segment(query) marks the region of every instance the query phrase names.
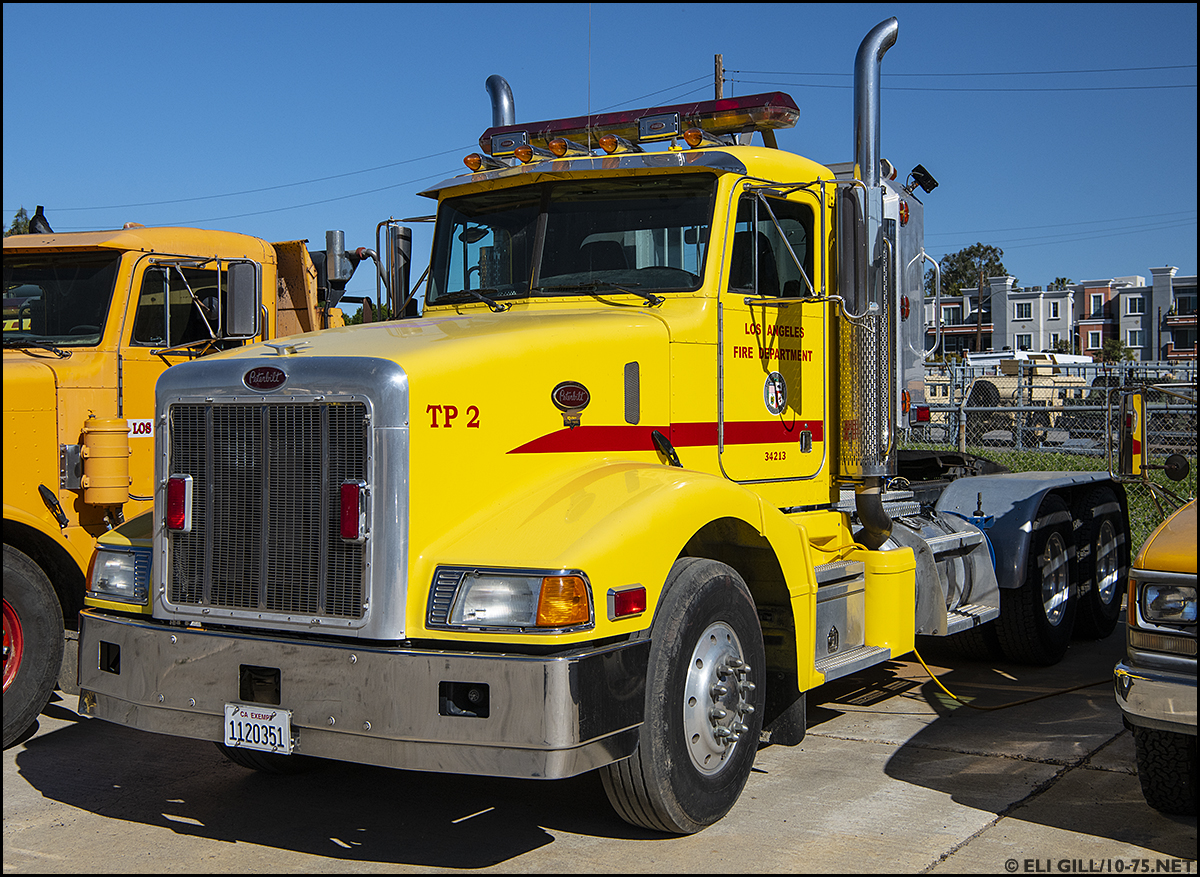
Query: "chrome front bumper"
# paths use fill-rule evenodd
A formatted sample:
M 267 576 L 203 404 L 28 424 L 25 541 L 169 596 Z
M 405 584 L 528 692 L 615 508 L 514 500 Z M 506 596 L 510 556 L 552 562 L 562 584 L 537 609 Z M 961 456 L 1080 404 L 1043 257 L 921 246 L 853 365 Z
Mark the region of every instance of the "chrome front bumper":
M 295 753 L 403 769 L 529 778 L 559 778 L 579 774 L 633 754 L 643 713 L 649 640 L 568 651 L 551 656 L 379 647 L 267 637 L 252 631 L 204 630 L 114 616 L 90 609 L 81 613 L 79 652 L 80 713 L 153 732 L 221 742 L 225 703 L 262 701 L 242 700 L 243 666 L 278 670 L 279 708 L 292 711 Z M 488 708 L 486 717 L 465 714 L 446 701 L 454 684 L 485 687 Z
M 1197 690 L 1196 663 L 1192 659 L 1190 672 L 1141 667 L 1125 661 L 1118 662 L 1114 671 L 1114 687 L 1117 702 L 1127 722 L 1132 725 L 1193 735 L 1197 733 Z

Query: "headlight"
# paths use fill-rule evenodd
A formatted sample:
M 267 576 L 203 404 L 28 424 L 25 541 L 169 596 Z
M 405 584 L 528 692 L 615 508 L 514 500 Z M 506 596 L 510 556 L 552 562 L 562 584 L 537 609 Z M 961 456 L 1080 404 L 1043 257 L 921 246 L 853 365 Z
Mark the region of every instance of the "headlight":
M 1195 624 L 1197 620 L 1197 605 L 1196 588 L 1177 585 L 1155 584 L 1151 583 L 1144 586 L 1142 593 L 1142 615 L 1145 620 L 1155 623 Z
M 101 599 L 146 605 L 148 597 L 151 561 L 151 551 L 144 549 L 123 549 L 119 550 L 102 548 L 97 550 L 93 561 L 89 586 L 89 596 Z
M 592 620 L 590 587 L 583 574 L 521 570 L 517 571 L 439 568 L 430 607 L 429 622 L 432 627 L 496 628 L 572 628 L 590 624 Z

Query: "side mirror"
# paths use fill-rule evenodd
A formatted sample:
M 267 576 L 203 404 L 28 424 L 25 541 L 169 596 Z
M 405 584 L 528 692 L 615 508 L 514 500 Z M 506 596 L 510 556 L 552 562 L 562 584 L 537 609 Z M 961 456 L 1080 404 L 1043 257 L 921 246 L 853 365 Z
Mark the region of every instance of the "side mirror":
M 256 264 L 248 262 L 236 262 L 229 264 L 226 274 L 226 337 L 243 338 L 252 338 L 259 333 L 258 323 L 259 307 L 261 301 L 259 272 Z
M 1182 455 L 1178 454 L 1172 454 L 1167 457 L 1164 467 L 1165 474 L 1170 480 L 1178 482 L 1186 478 L 1190 470 L 1190 465 L 1188 459 Z
M 848 309 L 858 312 L 862 310 L 866 295 L 867 275 L 867 246 L 864 213 L 859 200 L 852 189 L 839 189 L 838 212 L 838 235 L 839 239 L 838 268 L 838 278 L 839 292 Z
M 1119 436 L 1118 461 L 1118 471 L 1121 476 L 1141 477 L 1143 473 L 1143 457 L 1146 439 L 1143 396 L 1140 391 L 1121 395 L 1118 432 Z

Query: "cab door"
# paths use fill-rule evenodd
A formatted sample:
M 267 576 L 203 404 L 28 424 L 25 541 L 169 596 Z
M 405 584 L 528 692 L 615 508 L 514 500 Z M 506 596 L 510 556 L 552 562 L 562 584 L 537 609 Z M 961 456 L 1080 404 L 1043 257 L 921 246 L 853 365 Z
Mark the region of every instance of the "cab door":
M 229 262 L 152 258 L 143 258 L 136 267 L 122 337 L 120 357 L 122 415 L 129 424 L 131 495 L 152 498 L 154 490 L 155 387 L 158 378 L 167 367 L 243 343 L 243 339 L 229 339 L 223 323 Z
M 748 192 L 740 196 L 733 231 L 727 284 L 721 294 L 721 401 L 718 438 L 722 471 L 731 481 L 789 485 L 815 476 L 826 467 L 825 393 L 825 304 L 813 300 L 819 285 L 816 272 L 824 270 L 819 245 L 819 199 L 805 192 L 773 197 Z M 791 490 L 780 494 L 777 505 L 799 504 Z

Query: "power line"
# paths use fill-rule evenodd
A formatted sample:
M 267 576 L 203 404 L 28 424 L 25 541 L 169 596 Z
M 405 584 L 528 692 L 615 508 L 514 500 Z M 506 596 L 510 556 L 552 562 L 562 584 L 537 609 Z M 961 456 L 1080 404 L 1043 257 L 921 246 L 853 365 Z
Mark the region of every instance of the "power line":
M 1119 68 L 1107 68 L 1049 71 L 1000 71 L 971 73 L 959 72 L 908 73 L 889 71 L 886 75 L 890 77 L 924 77 L 928 76 L 947 77 L 982 76 L 1054 75 L 1106 73 L 1180 69 L 1195 69 L 1197 65 L 1167 65 L 1163 66 Z M 853 73 L 838 72 L 834 73 L 813 71 L 809 72 L 735 70 L 730 72 L 752 75 L 787 76 L 795 75 L 842 76 L 853 76 Z
M 1041 92 L 1068 92 L 1138 90 L 1156 90 L 1190 88 L 1197 88 L 1196 83 L 1176 85 L 1125 86 L 1042 88 L 944 88 L 889 86 L 881 86 L 882 90 L 929 92 L 1016 92 L 1020 93 Z M 792 87 L 815 88 L 852 89 L 853 85 L 833 85 L 806 83 L 781 83 Z M 778 81 L 770 81 L 739 79 L 726 80 L 748 84 L 779 85 Z
M 1047 228 L 1060 228 L 1072 226 L 1100 224 L 1138 219 L 1149 219 L 1187 215 L 1194 215 L 1195 211 L 1190 210 L 1166 213 L 1131 216 L 1119 216 L 1108 219 L 1062 223 L 1055 223 L 1046 225 L 1014 227 L 997 229 L 969 230 L 932 234 L 927 235 L 927 237 L 935 237 L 952 234 L 958 236 L 991 234 L 1000 232 L 1023 231 Z
M 370 168 L 308 180 L 228 193 L 160 201 L 91 207 L 53 207 L 55 212 L 119 209 L 176 204 L 258 193 L 331 180 L 386 169 L 458 152 L 471 147 L 458 147 L 458 148 Z

